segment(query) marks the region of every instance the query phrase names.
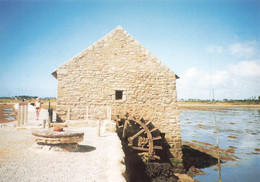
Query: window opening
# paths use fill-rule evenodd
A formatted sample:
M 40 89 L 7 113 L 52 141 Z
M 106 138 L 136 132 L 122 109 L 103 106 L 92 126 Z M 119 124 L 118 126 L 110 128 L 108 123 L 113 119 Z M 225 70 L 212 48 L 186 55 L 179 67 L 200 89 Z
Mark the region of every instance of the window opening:
M 116 100 L 122 100 L 123 98 L 123 91 L 116 90 L 116 94 L 115 92 L 116 98 L 115 96 Z

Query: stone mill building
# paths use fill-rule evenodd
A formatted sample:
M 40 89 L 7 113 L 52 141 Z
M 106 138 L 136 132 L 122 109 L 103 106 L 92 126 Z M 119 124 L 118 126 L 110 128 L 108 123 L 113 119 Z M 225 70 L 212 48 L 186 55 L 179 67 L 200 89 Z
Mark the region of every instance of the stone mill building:
M 168 144 L 170 152 L 175 159 L 182 159 L 180 128 L 180 123 L 177 103 L 176 82 L 177 75 L 159 60 L 121 27 L 118 27 L 57 69 L 51 74 L 58 80 L 57 109 L 58 119 L 62 121 L 71 120 L 93 121 L 99 119 L 108 119 L 116 120 L 118 116 L 123 113 L 127 113 L 137 118 L 148 116 L 152 123 L 160 132 L 164 134 L 165 139 Z

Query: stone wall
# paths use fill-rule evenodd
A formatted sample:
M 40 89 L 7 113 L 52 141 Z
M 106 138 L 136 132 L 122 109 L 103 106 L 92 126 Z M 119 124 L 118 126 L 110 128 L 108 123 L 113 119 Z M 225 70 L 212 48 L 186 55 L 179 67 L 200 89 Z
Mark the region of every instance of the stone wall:
M 177 102 L 176 83 L 176 78 L 175 73 L 163 64 L 153 55 L 123 29 L 120 26 L 98 41 L 74 58 L 57 69 L 58 90 L 57 107 L 57 114 L 64 122 L 67 118 L 68 107 L 71 120 L 86 119 L 98 119 L 106 119 L 106 111 L 107 106 L 111 107 L 112 113 L 112 119 L 115 119 L 116 114 L 127 111 L 135 115 L 144 111 L 148 113 L 150 117 L 156 118 L 152 123 L 159 128 L 161 132 L 166 133 L 165 138 L 171 147 L 171 151 L 175 158 L 181 159 L 182 155 L 181 150 L 181 146 L 180 125 Z M 122 92 L 122 99 L 116 99 L 116 91 Z

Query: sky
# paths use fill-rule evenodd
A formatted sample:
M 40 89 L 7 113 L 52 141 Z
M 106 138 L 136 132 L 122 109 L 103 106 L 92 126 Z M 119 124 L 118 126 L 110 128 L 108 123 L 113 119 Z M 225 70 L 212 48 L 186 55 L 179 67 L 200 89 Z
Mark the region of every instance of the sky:
M 215 99 L 246 99 L 260 96 L 260 0 L 189 0 L 155 1 L 149 0 L 79 1 L 66 0 L 46 1 L 22 0 L 16 1 L 10 0 L 6 1 L 0 0 L 0 97 L 6 96 L 27 95 L 43 97 L 57 97 L 57 80 L 50 74 L 56 69 L 84 50 L 92 44 L 120 25 L 131 35 L 180 77 L 177 81 L 177 89 L 178 99 L 212 99 L 214 90 Z

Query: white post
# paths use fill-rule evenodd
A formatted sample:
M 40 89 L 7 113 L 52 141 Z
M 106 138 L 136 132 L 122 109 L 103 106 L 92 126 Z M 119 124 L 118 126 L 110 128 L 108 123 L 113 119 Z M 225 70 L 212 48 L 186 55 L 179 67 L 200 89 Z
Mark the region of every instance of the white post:
M 50 128 L 50 119 L 47 123 L 47 128 Z
M 111 120 L 111 106 L 107 106 L 107 120 Z
M 26 105 L 25 108 L 25 124 L 29 123 L 28 122 L 28 105 Z
M 24 125 L 24 106 L 21 106 L 21 124 Z
M 17 126 L 20 126 L 21 120 L 21 107 L 19 103 L 18 108 L 18 121 Z
M 53 113 L 52 121 L 55 122 L 56 122 L 56 117 L 57 119 L 56 112 L 57 111 L 53 111 L 52 115 Z

